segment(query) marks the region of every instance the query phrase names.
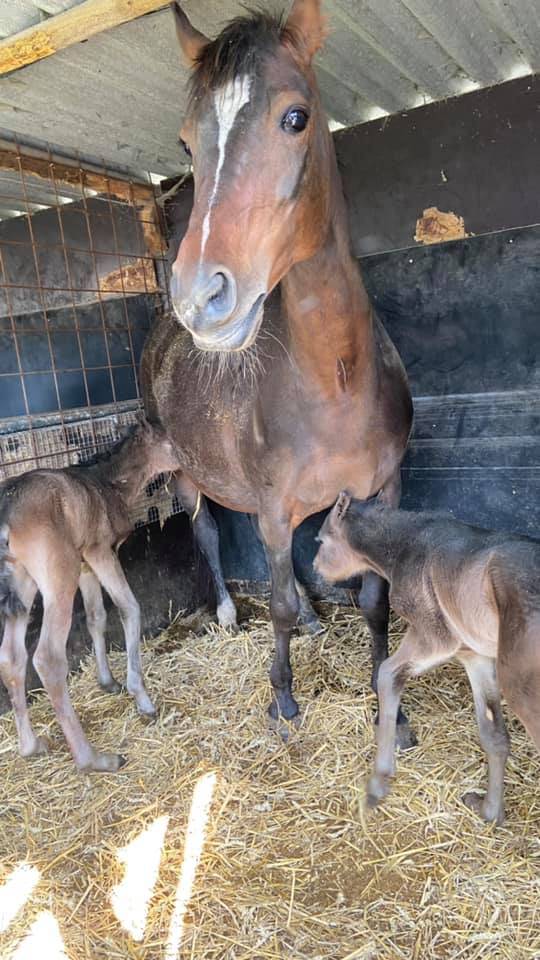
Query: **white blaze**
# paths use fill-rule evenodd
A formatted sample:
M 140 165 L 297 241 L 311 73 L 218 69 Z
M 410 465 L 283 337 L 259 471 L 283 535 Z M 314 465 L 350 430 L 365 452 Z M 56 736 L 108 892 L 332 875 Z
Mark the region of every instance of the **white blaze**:
M 236 78 L 224 87 L 216 91 L 214 95 L 214 103 L 218 124 L 218 161 L 216 167 L 213 187 L 209 202 L 208 209 L 203 222 L 200 262 L 202 261 L 209 233 L 211 211 L 218 192 L 221 172 L 223 166 L 227 141 L 239 112 L 249 99 L 251 79 L 248 75 Z

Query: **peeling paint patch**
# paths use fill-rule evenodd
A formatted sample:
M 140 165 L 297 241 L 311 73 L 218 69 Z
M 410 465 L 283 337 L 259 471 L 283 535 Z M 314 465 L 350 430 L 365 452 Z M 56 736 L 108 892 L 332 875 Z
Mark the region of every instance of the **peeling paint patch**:
M 149 259 L 137 258 L 131 263 L 113 271 L 100 278 L 99 285 L 100 292 L 124 294 L 143 293 L 156 293 L 158 289 L 153 262 Z
M 465 238 L 470 235 L 465 231 L 464 219 L 452 212 L 442 212 L 436 207 L 431 207 L 424 210 L 422 216 L 417 220 L 414 240 L 420 243 L 429 244 Z

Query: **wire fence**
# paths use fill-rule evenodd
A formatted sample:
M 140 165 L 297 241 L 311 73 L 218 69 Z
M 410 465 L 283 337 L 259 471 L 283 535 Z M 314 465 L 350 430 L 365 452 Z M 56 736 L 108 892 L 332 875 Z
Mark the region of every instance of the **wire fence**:
M 35 155 L 14 144 L 13 149 L 0 149 L 0 480 L 37 467 L 64 467 L 110 448 L 136 419 L 141 406 L 138 367 L 144 341 L 155 316 L 168 305 L 165 235 L 155 187 L 149 182 L 133 182 L 119 178 L 108 171 L 59 161 L 51 154 Z M 138 523 L 164 518 L 179 508 L 161 477 L 152 482 L 135 506 L 133 519 Z

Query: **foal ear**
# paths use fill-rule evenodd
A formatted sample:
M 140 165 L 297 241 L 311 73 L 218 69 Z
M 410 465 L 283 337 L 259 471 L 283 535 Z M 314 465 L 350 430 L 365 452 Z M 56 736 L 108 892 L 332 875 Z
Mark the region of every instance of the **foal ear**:
M 331 512 L 331 518 L 333 522 L 340 523 L 342 522 L 351 502 L 351 496 L 345 491 L 341 491 Z
M 293 34 L 298 35 L 306 54 L 306 61 L 310 63 L 314 55 L 323 45 L 326 35 L 326 19 L 321 15 L 320 0 L 294 0 L 285 26 L 292 29 Z
M 195 64 L 203 48 L 210 42 L 209 39 L 193 27 L 188 18 L 177 2 L 172 2 L 170 5 L 175 18 L 176 30 L 179 43 L 184 55 L 190 66 Z

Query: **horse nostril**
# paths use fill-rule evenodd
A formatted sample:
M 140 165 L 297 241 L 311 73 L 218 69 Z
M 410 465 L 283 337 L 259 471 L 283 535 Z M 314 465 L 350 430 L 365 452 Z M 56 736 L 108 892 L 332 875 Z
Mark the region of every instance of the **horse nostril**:
M 216 301 L 225 294 L 227 286 L 227 281 L 225 275 L 218 271 L 212 278 L 205 292 L 206 302 L 208 303 Z
M 236 286 L 234 277 L 223 268 L 214 273 L 200 291 L 198 299 L 198 303 L 201 311 L 210 322 L 224 322 L 233 313 L 236 306 Z

